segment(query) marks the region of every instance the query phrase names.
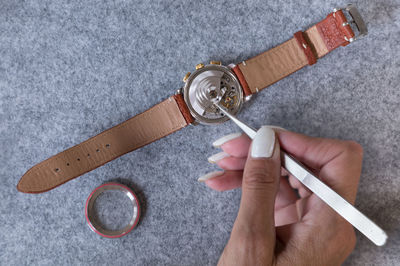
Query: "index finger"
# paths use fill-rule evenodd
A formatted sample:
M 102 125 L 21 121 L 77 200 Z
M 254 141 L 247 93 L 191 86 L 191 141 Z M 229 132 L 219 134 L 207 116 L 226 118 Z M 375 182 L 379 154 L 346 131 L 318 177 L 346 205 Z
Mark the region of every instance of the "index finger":
M 353 141 L 346 141 L 334 139 L 327 139 L 310 137 L 297 133 L 286 131 L 277 131 L 282 148 L 295 157 L 307 166 L 314 169 L 319 169 L 319 177 L 339 194 L 346 198 L 349 202 L 354 203 L 356 195 L 359 178 L 361 173 L 362 159 L 362 146 Z

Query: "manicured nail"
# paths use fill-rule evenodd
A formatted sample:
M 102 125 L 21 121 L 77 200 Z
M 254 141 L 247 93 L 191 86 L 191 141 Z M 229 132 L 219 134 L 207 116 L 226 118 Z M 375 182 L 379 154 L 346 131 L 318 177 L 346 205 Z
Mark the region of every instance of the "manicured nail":
M 272 156 L 275 144 L 275 132 L 271 128 L 267 126 L 263 126 L 258 130 L 256 135 L 254 139 L 253 140 L 251 148 L 251 156 L 254 158 L 268 158 Z
M 208 158 L 208 162 L 212 163 L 216 163 L 220 160 L 225 159 L 223 158 L 229 157 L 229 154 L 225 152 L 221 151 L 223 152 L 220 152 L 211 156 Z
M 228 135 L 227 135 L 220 138 L 215 141 L 214 141 L 212 145 L 217 148 L 224 144 L 225 143 L 236 138 L 240 137 L 243 134 L 241 133 L 233 133 Z
M 209 173 L 203 176 L 202 176 L 199 178 L 198 179 L 199 182 L 203 182 L 209 179 L 211 179 L 222 175 L 225 173 L 222 171 L 215 171 L 210 173 Z

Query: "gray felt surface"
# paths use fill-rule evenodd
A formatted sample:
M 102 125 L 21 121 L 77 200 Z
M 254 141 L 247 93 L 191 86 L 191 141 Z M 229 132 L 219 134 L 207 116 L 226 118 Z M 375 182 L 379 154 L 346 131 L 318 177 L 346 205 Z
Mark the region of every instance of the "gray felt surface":
M 212 191 L 196 181 L 197 177 L 217 168 L 207 163 L 207 157 L 218 151 L 210 145 L 214 139 L 238 130 L 231 122 L 218 126 L 190 126 L 157 142 L 131 153 L 47 193 L 36 195 L 18 193 L 15 186 L 25 171 L 35 164 L 141 112 L 171 95 L 182 85 L 181 78 L 198 63 L 219 59 L 225 64 L 242 61 L 291 38 L 292 34 L 321 20 L 336 6 L 347 3 L 343 1 L 183 1 L 25 1 L 3 0 L 0 4 L 0 160 L 0 212 L 0 265 L 110 264 L 159 265 L 212 265 L 216 263 L 227 240 L 238 209 L 240 190 L 221 193 Z M 355 140 L 364 145 L 365 157 L 356 206 L 384 228 L 390 237 L 386 246 L 377 247 L 359 233 L 357 247 L 344 265 L 399 265 L 400 244 L 400 167 L 399 163 L 400 85 L 399 70 L 400 4 L 398 0 L 355 1 L 369 26 L 368 37 L 331 53 L 311 67 L 307 67 L 263 91 L 242 109 L 240 117 L 254 126 L 273 124 L 310 135 Z M 87 196 L 97 186 L 115 178 L 132 185 L 141 197 L 144 213 L 138 228 L 121 239 L 103 239 L 88 229 L 84 215 L 84 206 Z

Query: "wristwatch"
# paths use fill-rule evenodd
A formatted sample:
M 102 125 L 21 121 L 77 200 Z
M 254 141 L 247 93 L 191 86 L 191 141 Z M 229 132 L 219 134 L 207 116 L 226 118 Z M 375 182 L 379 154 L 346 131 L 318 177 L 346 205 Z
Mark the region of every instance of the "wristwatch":
M 23 175 L 17 186 L 18 191 L 29 193 L 41 193 L 52 189 L 68 181 L 84 174 L 120 156 L 157 140 L 189 125 L 198 123 L 212 125 L 223 123 L 228 119 L 213 103 L 217 101 L 227 110 L 233 114 L 239 113 L 243 103 L 256 93 L 294 72 L 306 66 L 315 64 L 317 60 L 340 46 L 345 46 L 367 34 L 367 28 L 357 9 L 352 4 L 342 8 L 337 8 L 324 19 L 307 30 L 296 32 L 291 39 L 275 47 L 256 56 L 235 65 L 224 66 L 218 61 L 212 61 L 207 65 L 197 64 L 195 72 L 185 74 L 183 88 L 179 89 L 176 94 L 140 114 L 46 160 L 34 166 Z

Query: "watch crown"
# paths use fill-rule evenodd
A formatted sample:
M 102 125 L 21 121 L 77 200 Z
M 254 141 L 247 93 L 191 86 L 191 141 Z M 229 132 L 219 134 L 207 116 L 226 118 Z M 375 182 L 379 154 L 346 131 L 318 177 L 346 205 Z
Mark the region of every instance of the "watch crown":
M 196 70 L 204 67 L 204 64 L 202 63 L 200 63 L 196 65 Z
M 210 64 L 219 65 L 221 65 L 221 61 L 210 61 Z
M 184 82 L 186 82 L 189 77 L 191 74 L 191 72 L 189 72 L 184 76 L 183 81 Z

